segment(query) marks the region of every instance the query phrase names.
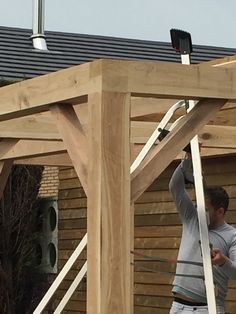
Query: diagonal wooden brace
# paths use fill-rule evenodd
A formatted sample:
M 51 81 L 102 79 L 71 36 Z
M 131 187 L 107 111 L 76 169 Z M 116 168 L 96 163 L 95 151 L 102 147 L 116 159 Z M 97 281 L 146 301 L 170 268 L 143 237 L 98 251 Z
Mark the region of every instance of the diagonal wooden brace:
M 163 141 L 149 153 L 139 167 L 135 170 L 131 176 L 131 201 L 135 201 L 165 169 L 177 155 L 201 129 L 209 120 L 228 100 L 223 99 L 204 99 L 199 101 L 197 105 L 182 119 L 173 131 L 169 133 Z
M 58 129 L 70 157 L 74 166 L 76 172 L 87 195 L 87 161 L 88 155 L 87 140 L 84 131 L 80 122 L 76 114 L 72 105 L 68 104 L 59 104 L 50 106 L 51 113 L 52 113 L 56 120 Z

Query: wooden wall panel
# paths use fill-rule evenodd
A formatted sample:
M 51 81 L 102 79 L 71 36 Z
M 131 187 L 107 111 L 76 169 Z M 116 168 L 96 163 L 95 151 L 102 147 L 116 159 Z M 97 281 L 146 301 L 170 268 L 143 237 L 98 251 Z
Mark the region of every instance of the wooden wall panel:
M 152 256 L 159 256 L 169 258 L 176 258 L 180 241 L 182 228 L 168 189 L 168 182 L 177 162 L 173 162 L 163 173 L 135 203 L 135 220 L 134 239 L 135 249 L 144 254 Z M 65 168 L 60 170 L 59 175 L 60 180 L 59 191 L 59 261 L 58 265 L 62 268 L 66 261 L 66 257 L 70 255 L 86 231 L 86 218 L 87 216 L 85 195 L 73 169 L 71 168 Z M 143 270 L 146 268 L 159 269 L 165 271 L 175 271 L 175 264 L 165 264 L 155 261 L 146 260 L 141 257 L 135 257 L 134 278 L 134 314 L 168 314 L 172 300 L 171 287 L 173 276 L 160 273 L 153 273 Z M 230 196 L 230 209 L 226 217 L 228 222 L 236 227 L 236 156 L 220 157 L 212 159 L 207 158 L 203 160 L 203 167 L 205 176 L 208 184 L 220 184 L 227 190 Z M 86 277 L 73 296 L 63 313 L 77 313 L 81 314 L 86 312 L 85 306 L 86 292 Z M 236 281 L 230 281 L 226 307 L 226 314 L 231 314 L 236 313 Z M 60 297 L 76 274 L 81 267 L 86 256 L 86 250 L 81 256 L 79 260 L 68 275 L 66 281 L 62 284 L 57 296 Z M 190 186 L 188 190 L 194 199 L 194 191 Z
M 86 227 L 87 225 L 87 201 L 85 197 L 85 194 L 73 168 L 63 167 L 65 168 L 60 168 L 59 175 L 59 185 L 58 200 L 59 208 L 59 231 L 58 238 L 59 242 L 58 249 L 59 258 L 58 265 L 59 270 L 62 268 L 87 231 Z M 81 314 L 86 313 L 86 276 L 82 281 L 63 312 L 65 313 Z M 77 261 L 73 266 L 71 270 L 66 277 L 65 281 L 63 281 L 55 295 L 53 302 L 54 308 L 55 308 L 79 271 L 87 258 L 86 254 L 86 250 L 84 250 Z

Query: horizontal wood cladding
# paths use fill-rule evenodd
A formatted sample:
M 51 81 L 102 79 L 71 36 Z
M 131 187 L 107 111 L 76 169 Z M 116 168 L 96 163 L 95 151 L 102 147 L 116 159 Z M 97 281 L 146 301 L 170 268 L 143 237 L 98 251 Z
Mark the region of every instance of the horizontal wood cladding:
M 147 190 L 135 203 L 135 214 L 134 245 L 136 250 L 143 254 L 150 256 L 156 256 L 174 259 L 177 257 L 182 231 L 182 227 L 168 188 L 170 177 L 178 163 L 174 161 Z M 87 218 L 87 199 L 75 172 L 73 168 L 67 167 L 59 170 L 59 258 L 58 267 L 61 269 L 86 232 Z M 142 256 L 134 256 L 134 314 L 169 314 L 169 310 L 173 299 L 171 291 L 173 278 L 172 274 L 154 273 L 148 272 L 147 269 L 157 269 L 161 271 L 175 272 L 175 264 L 162 263 L 157 261 L 144 259 Z M 208 184 L 217 184 L 221 185 L 226 189 L 230 196 L 230 208 L 225 219 L 234 226 L 236 226 L 236 156 L 229 157 L 207 158 L 203 160 L 203 165 L 204 175 Z M 86 277 L 85 277 L 67 305 L 63 313 L 68 313 L 79 314 L 86 313 Z M 75 264 L 63 283 L 62 283 L 54 301 L 56 305 L 61 298 L 83 264 L 86 258 L 86 249 Z M 230 280 L 226 306 L 226 314 L 236 314 L 236 281 Z M 188 191 L 194 200 L 194 189 L 189 185 Z

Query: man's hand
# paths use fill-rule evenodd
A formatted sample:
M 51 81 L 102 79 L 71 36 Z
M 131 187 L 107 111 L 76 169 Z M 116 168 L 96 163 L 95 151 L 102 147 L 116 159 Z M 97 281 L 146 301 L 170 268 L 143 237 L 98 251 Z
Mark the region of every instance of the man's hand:
M 190 151 L 186 151 L 185 158 L 186 159 L 192 159 L 191 153 L 191 149 Z M 203 143 L 199 141 L 198 143 L 199 145 L 199 152 L 201 153 L 202 144 Z
M 222 253 L 220 249 L 214 248 L 211 251 L 211 256 L 213 265 L 223 266 L 225 263 L 227 259 L 227 257 Z

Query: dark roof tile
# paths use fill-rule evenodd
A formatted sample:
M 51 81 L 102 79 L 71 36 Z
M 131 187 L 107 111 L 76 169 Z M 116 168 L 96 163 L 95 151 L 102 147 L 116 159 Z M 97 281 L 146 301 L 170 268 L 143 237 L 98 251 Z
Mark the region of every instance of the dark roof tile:
M 111 37 L 59 32 L 45 32 L 47 40 L 48 51 L 40 51 L 33 49 L 32 43 L 30 38 L 32 31 L 28 29 L 5 27 L 0 27 L 0 78 L 12 80 L 19 80 L 29 78 L 83 63 L 102 58 L 137 60 L 148 60 L 159 61 L 180 62 L 180 56 L 173 49 L 170 43 L 158 42 L 153 41 Z M 193 45 L 192 63 L 197 63 L 236 54 L 236 49 Z

